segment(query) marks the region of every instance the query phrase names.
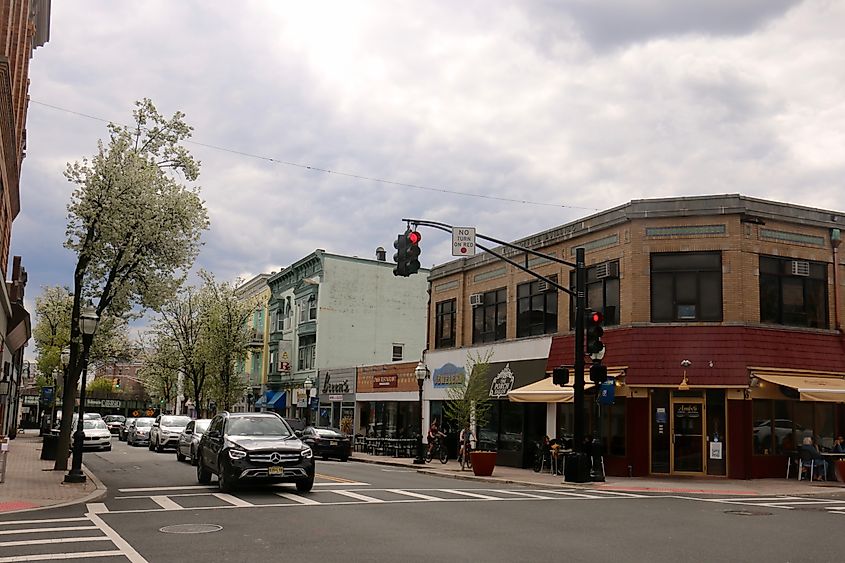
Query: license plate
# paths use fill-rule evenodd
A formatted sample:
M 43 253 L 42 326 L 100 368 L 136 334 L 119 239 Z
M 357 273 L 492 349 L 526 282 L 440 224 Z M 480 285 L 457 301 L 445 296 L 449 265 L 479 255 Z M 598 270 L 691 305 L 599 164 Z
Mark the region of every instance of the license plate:
M 336 441 L 330 441 L 330 445 L 333 446 L 337 446 L 338 444 L 338 442 Z
M 285 469 L 281 466 L 270 466 L 268 469 L 268 474 L 271 475 L 283 475 Z

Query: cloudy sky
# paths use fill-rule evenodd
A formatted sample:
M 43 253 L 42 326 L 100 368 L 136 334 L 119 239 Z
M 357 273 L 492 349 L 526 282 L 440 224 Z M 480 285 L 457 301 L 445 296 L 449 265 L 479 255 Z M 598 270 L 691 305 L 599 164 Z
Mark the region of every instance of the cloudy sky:
M 714 0 L 693 3 L 674 0 L 370 1 L 170 1 L 54 0 L 50 40 L 32 59 L 27 145 L 21 188 L 22 210 L 13 227 L 12 253 L 21 255 L 29 274 L 28 302 L 46 285 L 71 284 L 75 257 L 63 248 L 70 184 L 61 176 L 66 163 L 93 153 L 108 121 L 129 123 L 134 100 L 149 96 L 165 115 L 181 109 L 195 129 L 191 151 L 203 162 L 199 181 L 212 221 L 196 265 L 226 280 L 279 269 L 317 249 L 372 258 L 377 245 L 389 249 L 407 216 L 477 227 L 482 234 L 508 239 L 525 236 L 637 198 L 734 193 L 845 211 L 841 198 L 845 176 L 845 2 L 830 0 Z M 428 229 L 424 233 L 422 263 L 427 266 L 450 259 L 448 235 Z

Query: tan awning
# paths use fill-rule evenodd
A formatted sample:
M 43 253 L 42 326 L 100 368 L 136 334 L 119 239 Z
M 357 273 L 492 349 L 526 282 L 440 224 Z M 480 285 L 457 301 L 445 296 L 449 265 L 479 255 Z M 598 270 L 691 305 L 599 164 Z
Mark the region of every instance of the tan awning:
M 511 391 L 507 393 L 508 399 L 512 402 L 566 403 L 573 402 L 574 398 L 574 389 L 571 384 L 564 387 L 556 385 L 552 382 L 552 376 L 547 378 Z M 593 387 L 593 382 L 585 382 L 585 389 Z
M 751 375 L 767 382 L 791 388 L 797 391 L 801 401 L 816 401 L 845 403 L 845 377 L 832 377 L 800 375 L 789 375 L 764 371 L 752 371 Z

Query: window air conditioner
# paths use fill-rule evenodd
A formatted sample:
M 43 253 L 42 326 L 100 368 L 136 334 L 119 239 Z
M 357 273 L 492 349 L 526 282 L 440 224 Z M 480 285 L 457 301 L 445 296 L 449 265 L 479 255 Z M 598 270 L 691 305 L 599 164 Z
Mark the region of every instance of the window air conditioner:
M 792 275 L 799 276 L 805 276 L 805 277 L 810 275 L 810 265 L 808 261 L 792 261 L 791 264 Z
M 481 306 L 483 303 L 483 294 L 478 293 L 476 294 L 471 294 L 470 297 L 470 305 L 473 307 Z
M 604 262 L 596 265 L 596 279 L 600 280 L 606 278 L 619 278 L 619 262 L 613 261 L 615 262 Z
M 543 292 L 556 291 L 555 287 L 549 284 L 544 280 L 538 280 L 538 291 Z M 554 275 L 547 276 L 550 280 L 556 283 L 558 278 L 557 274 L 552 274 Z

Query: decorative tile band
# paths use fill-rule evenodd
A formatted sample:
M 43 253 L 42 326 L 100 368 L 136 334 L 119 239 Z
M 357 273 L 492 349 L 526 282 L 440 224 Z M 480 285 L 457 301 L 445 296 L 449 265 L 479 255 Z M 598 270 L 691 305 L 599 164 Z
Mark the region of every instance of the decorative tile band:
M 766 229 L 760 229 L 760 238 L 765 239 L 785 242 L 802 244 L 821 247 L 825 246 L 825 241 L 824 237 L 815 236 L 798 233 L 789 232 Z
M 715 235 L 726 234 L 726 224 L 718 225 L 679 226 L 657 227 L 646 228 L 646 236 L 649 237 L 688 236 Z
M 449 282 L 438 285 L 437 284 L 434 288 L 435 293 L 439 293 L 447 291 L 453 289 L 457 288 L 459 286 L 459 282 L 456 280 L 454 280 Z
M 576 248 L 583 247 L 587 253 L 588 252 L 612 246 L 618 244 L 619 240 L 618 234 L 614 234 L 609 236 L 585 243 L 585 244 L 572 247 L 570 253 L 573 257 L 576 253 Z
M 505 276 L 507 271 L 505 266 L 499 268 L 478 274 L 473 277 L 473 281 L 477 283 L 478 282 L 484 281 L 501 277 Z
M 552 262 L 549 258 L 541 257 L 533 257 L 528 260 L 528 267 L 531 268 L 535 267 Z M 553 252 L 547 252 L 548 256 L 553 256 L 556 254 Z

